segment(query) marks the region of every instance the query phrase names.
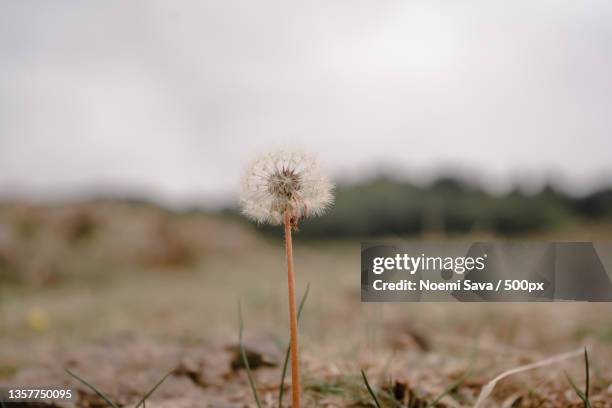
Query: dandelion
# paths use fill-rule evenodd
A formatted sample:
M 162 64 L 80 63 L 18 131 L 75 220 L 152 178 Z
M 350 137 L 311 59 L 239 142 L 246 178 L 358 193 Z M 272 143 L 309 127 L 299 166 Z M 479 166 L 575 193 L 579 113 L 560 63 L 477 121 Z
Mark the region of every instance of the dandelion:
M 295 229 L 299 220 L 306 217 L 319 215 L 332 203 L 332 185 L 326 176 L 321 170 L 317 161 L 311 156 L 303 152 L 277 151 L 265 155 L 255 160 L 249 168 L 243 180 L 242 211 L 248 217 L 259 223 L 268 223 L 274 225 L 282 224 L 288 211 L 291 221 L 291 225 Z
M 242 213 L 258 223 L 266 223 L 274 225 L 284 225 L 285 247 L 287 260 L 291 350 L 292 394 L 293 408 L 300 408 L 300 403 L 297 318 L 295 295 L 295 282 L 293 269 L 292 230 L 297 231 L 299 221 L 307 217 L 321 215 L 333 202 L 333 187 L 326 175 L 321 170 L 318 162 L 311 156 L 303 152 L 277 151 L 262 156 L 254 161 L 248 169 L 243 180 L 243 190 L 241 199 Z

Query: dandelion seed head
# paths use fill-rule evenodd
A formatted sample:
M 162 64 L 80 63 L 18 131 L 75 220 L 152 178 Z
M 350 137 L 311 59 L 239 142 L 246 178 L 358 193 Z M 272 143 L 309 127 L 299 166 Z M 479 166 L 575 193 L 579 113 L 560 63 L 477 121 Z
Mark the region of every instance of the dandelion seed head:
M 314 157 L 304 152 L 280 150 L 263 155 L 256 159 L 248 168 L 243 178 L 243 188 L 241 198 L 242 213 L 259 223 L 266 223 L 277 225 L 283 223 L 285 211 L 289 211 L 292 219 L 296 221 L 305 217 L 321 215 L 331 204 L 333 200 L 333 186 Z

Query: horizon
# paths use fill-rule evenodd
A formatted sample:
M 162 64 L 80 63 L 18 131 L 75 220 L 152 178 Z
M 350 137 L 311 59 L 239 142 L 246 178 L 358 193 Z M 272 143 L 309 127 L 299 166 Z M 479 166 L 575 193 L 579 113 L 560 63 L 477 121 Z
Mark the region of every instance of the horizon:
M 131 187 L 122 189 L 115 186 L 105 186 L 101 184 L 89 183 L 88 185 L 68 191 L 56 191 L 52 193 L 42 194 L 0 191 L 0 204 L 14 203 L 29 204 L 40 206 L 53 206 L 65 204 L 78 204 L 98 201 L 139 202 L 173 211 L 189 211 L 193 210 L 214 211 L 236 208 L 239 204 L 239 192 L 222 195 L 196 195 L 179 200 L 163 194 L 162 192 L 144 188 Z M 370 173 L 364 177 L 332 178 L 335 188 L 363 186 L 375 181 L 387 180 L 394 183 L 412 186 L 424 189 L 431 189 L 437 182 L 449 180 L 463 184 L 470 188 L 475 189 L 493 198 L 501 198 L 517 192 L 528 197 L 539 195 L 549 188 L 561 195 L 571 199 L 581 199 L 603 191 L 612 190 L 612 182 L 603 182 L 588 190 L 578 191 L 566 188 L 562 183 L 558 183 L 554 177 L 537 183 L 526 183 L 516 180 L 506 185 L 504 189 L 494 188 L 476 177 L 470 177 L 463 173 L 453 173 L 449 171 L 440 171 L 426 177 L 412 178 L 403 173 L 382 170 L 377 172 Z

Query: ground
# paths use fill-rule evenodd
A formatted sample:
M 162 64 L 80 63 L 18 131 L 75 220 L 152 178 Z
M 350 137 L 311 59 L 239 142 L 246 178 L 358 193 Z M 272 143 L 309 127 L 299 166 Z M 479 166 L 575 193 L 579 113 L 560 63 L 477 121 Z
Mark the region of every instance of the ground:
M 0 258 L 7 278 L 0 283 L 0 384 L 39 385 L 68 385 L 78 390 L 77 407 L 105 406 L 94 393 L 64 372 L 66 367 L 99 387 L 120 405 L 133 406 L 165 373 L 173 372 L 147 401 L 147 407 L 236 407 L 255 406 L 245 371 L 237 358 L 238 322 L 238 298 L 242 303 L 246 346 L 263 406 L 277 407 L 281 368 L 288 336 L 286 279 L 282 241 L 260 236 L 253 228 L 232 219 L 201 214 L 175 215 L 155 209 L 103 203 L 94 205 L 40 210 L 11 205 L 1 211 Z M 471 304 L 448 303 L 362 304 L 359 295 L 359 240 L 302 242 L 298 233 L 295 239 L 295 260 L 299 297 L 310 282 L 310 291 L 300 323 L 304 406 L 315 407 L 374 406 L 359 371 L 363 369 L 384 406 L 425 406 L 449 388 L 453 388 L 436 405 L 442 407 L 472 407 L 483 386 L 504 371 L 588 346 L 590 361 L 590 399 L 593 407 L 612 407 L 612 305 L 603 303 Z M 585 384 L 584 359 L 581 354 L 550 365 L 509 376 L 499 382 L 485 402 L 485 407 L 581 407 L 582 403 L 568 381 L 566 373 L 583 389 Z M 610 226 L 593 226 L 556 233 L 578 239 L 604 239 L 612 235 Z M 23 220 L 37 220 L 31 226 Z

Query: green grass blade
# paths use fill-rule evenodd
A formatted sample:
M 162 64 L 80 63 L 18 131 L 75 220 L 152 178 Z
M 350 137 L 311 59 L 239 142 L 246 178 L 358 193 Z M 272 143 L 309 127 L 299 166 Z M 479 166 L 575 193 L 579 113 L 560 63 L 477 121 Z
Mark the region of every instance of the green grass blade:
M 143 408 L 146 406 L 145 403 L 146 399 L 148 399 L 155 391 L 168 377 L 174 373 L 174 369 L 173 369 L 161 378 L 150 391 L 148 391 L 145 395 L 135 407 L 135 408 L 139 408 L 142 404 Z
M 369 383 L 366 375 L 364 371 L 365 370 L 361 370 L 361 374 L 367 389 L 374 401 L 377 408 L 382 408 L 380 403 Z
M 256 404 L 258 408 L 262 408 L 261 402 L 259 396 L 255 383 L 246 354 L 243 343 L 243 321 L 241 303 L 239 298 L 238 303 L 239 327 L 239 348 L 241 356 L 248 378 L 255 400 Z
M 278 404 L 279 408 L 282 408 L 283 404 L 284 386 L 284 379 L 285 381 L 287 371 L 290 354 L 290 346 L 291 348 L 290 341 L 287 346 L 284 360 L 279 389 L 279 395 Z M 310 282 L 309 282 L 303 295 L 298 307 L 297 316 L 297 321 L 299 322 L 302 312 L 302 311 L 310 290 Z
M 101 398 L 106 402 L 112 407 L 114 408 L 118 408 L 118 406 L 114 403 L 113 403 L 111 399 L 99 390 L 93 385 L 70 370 L 66 368 L 64 369 L 67 373 L 92 390 Z
M 569 376 L 566 371 L 565 375 L 567 379 L 574 391 L 583 402 L 584 404 L 584 408 L 591 408 L 589 396 L 590 380 L 590 375 L 589 370 L 590 372 L 588 353 L 586 347 L 584 351 L 585 367 L 585 381 L 586 383 L 584 392 L 581 391 L 570 376 Z
M 565 375 L 572 388 L 573 388 L 575 392 L 585 405 L 585 407 L 590 407 L 590 404 L 586 398 L 585 394 L 579 389 L 571 377 L 566 373 L 565 374 Z
M 464 382 L 471 374 L 474 368 L 475 362 L 478 355 L 478 343 L 477 340 L 474 344 L 471 354 L 470 361 L 468 367 L 459 377 L 448 386 L 431 402 L 426 405 L 425 408 L 430 408 L 435 407 L 438 402 Z
M 468 368 L 466 371 L 442 391 L 442 393 L 437 396 L 434 400 L 426 405 L 425 408 L 430 408 L 435 407 L 438 402 L 444 397 L 455 389 L 466 380 L 466 379 L 471 373 L 471 368 Z
M 584 408 L 589 408 L 591 407 L 589 397 L 590 380 L 590 376 L 589 371 L 590 371 L 589 364 L 589 360 L 587 348 L 585 347 L 584 351 L 585 363 L 585 369 L 586 373 L 585 374 L 586 378 L 585 393 L 585 403 L 586 407 Z

